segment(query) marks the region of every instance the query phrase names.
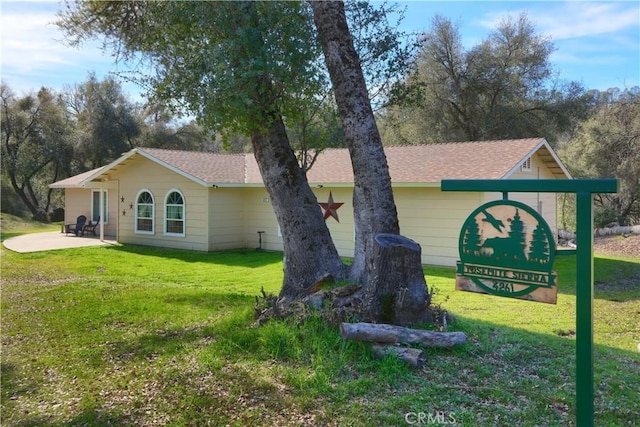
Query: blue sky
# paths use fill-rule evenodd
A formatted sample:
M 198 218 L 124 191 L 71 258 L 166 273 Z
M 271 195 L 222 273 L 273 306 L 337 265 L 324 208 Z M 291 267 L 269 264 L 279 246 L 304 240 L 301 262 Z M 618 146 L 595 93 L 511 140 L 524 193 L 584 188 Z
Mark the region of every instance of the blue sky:
M 499 20 L 509 14 L 515 17 L 524 10 L 540 35 L 550 36 L 556 48 L 550 59 L 560 79 L 580 81 L 587 88 L 603 90 L 612 87 L 630 87 L 640 85 L 640 1 L 596 1 L 413 1 L 399 2 L 408 8 L 403 26 L 405 30 L 427 31 L 434 15 L 439 14 L 458 22 L 465 47 L 470 47 L 485 38 Z M 0 61 L 2 78 L 18 95 L 47 86 L 59 91 L 65 86 L 84 82 L 92 70 L 100 78 L 113 71 L 127 71 L 127 66 L 115 64 L 113 58 L 102 52 L 98 42 L 86 44 L 79 48 L 68 47 L 62 42 L 63 36 L 52 23 L 57 10 L 62 7 L 58 2 L 14 1 L 2 1 L 0 22 L 2 45 Z M 136 98 L 139 90 L 130 84 L 123 84 L 124 90 Z

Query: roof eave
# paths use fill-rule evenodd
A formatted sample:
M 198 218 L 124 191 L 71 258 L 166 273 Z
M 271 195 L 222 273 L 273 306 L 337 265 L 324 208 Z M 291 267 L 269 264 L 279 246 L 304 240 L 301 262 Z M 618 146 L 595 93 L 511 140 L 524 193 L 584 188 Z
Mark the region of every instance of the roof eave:
M 539 143 L 535 147 L 513 166 L 510 170 L 505 173 L 501 179 L 507 179 L 511 177 L 515 172 L 519 170 L 524 162 L 535 154 L 543 147 L 545 147 L 561 170 L 567 179 L 572 179 L 572 177 L 562 162 L 546 140 L 545 138 L 541 138 Z
M 88 183 L 97 179 L 120 164 L 136 155 L 137 154 L 172 171 L 180 175 L 205 187 L 213 187 L 215 184 L 207 182 L 199 178 L 187 173 L 176 167 L 171 165 L 164 161 L 157 158 L 141 149 L 135 148 L 124 154 L 119 158 L 83 181 L 84 185 L 81 187 L 85 188 Z

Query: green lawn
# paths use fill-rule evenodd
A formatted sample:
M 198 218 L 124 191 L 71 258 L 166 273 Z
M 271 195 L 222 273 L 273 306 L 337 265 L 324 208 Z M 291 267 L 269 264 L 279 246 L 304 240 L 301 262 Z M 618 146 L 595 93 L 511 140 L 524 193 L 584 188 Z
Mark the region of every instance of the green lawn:
M 437 420 L 472 426 L 488 425 L 563 426 L 574 423 L 575 368 L 574 341 L 575 319 L 575 266 L 571 258 L 558 259 L 559 291 L 557 306 L 453 291 L 454 273 L 451 269 L 425 267 L 428 284 L 436 288 L 436 301 L 456 316 L 450 329 L 466 331 L 470 339 L 464 347 L 451 350 L 429 349 L 426 367 L 417 371 L 393 359 L 374 360 L 367 344 L 341 341 L 337 330 L 313 319 L 301 325 L 273 321 L 260 328 L 252 327 L 254 301 L 261 288 L 277 294 L 282 276 L 281 253 L 238 251 L 209 254 L 132 246 L 107 246 L 16 255 L 2 248 L 2 426 L 105 425 L 228 425 L 237 426 L 270 425 L 401 426 Z M 640 341 L 640 259 L 596 258 L 595 343 L 595 425 L 640 425 L 640 355 L 635 348 Z

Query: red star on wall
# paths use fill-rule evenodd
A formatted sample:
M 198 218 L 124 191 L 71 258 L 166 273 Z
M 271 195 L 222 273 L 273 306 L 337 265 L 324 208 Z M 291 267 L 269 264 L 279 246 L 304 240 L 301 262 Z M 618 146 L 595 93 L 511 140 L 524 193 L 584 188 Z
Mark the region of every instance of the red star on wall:
M 319 203 L 321 207 L 325 210 L 324 215 L 324 219 L 327 220 L 329 216 L 333 217 L 338 223 L 339 221 L 337 211 L 339 207 L 340 207 L 345 203 L 335 203 L 333 199 L 332 193 L 330 192 L 329 198 L 327 203 Z

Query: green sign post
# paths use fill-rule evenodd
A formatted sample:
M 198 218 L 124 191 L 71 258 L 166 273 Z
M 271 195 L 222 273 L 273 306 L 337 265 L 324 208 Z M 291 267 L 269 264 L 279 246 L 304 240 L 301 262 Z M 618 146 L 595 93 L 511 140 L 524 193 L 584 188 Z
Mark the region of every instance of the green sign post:
M 541 180 L 443 180 L 441 185 L 442 191 L 489 192 L 502 192 L 505 196 L 510 192 L 575 193 L 577 202 L 577 220 L 576 229 L 577 251 L 558 251 L 557 255 L 576 254 L 577 281 L 576 300 L 576 426 L 593 426 L 593 396 L 594 392 L 593 379 L 593 295 L 594 283 L 593 236 L 593 195 L 597 193 L 617 193 L 619 183 L 614 179 L 588 179 L 554 180 L 543 179 Z

